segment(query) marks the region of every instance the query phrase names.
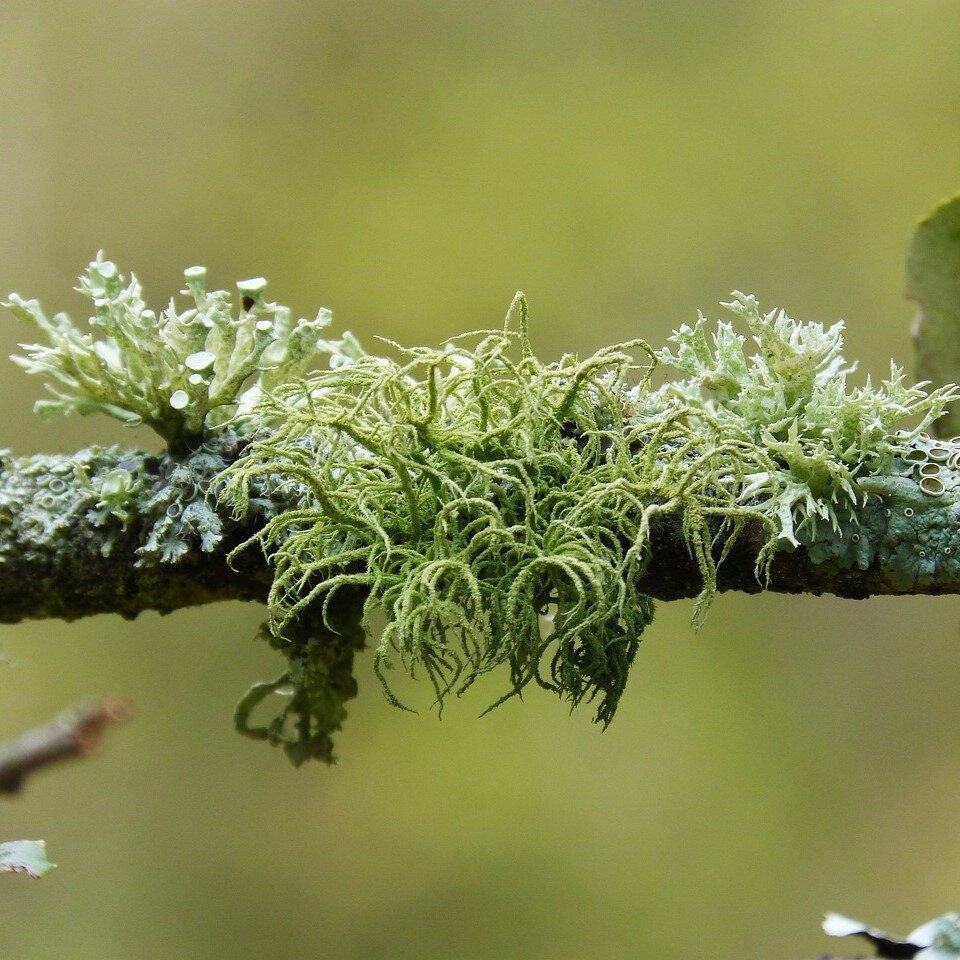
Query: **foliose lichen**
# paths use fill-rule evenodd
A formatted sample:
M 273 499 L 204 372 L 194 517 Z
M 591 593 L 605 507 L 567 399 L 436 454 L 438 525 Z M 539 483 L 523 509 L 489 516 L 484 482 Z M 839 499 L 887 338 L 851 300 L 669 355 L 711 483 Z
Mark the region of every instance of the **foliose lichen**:
M 957 960 L 960 956 L 960 916 L 955 912 L 949 912 L 923 924 L 903 938 L 892 935 L 885 931 L 836 913 L 826 913 L 822 926 L 825 933 L 837 937 L 859 936 L 871 942 L 881 957 L 909 957 L 915 960 Z
M 0 564 L 10 559 L 3 551 L 9 551 L 11 543 L 34 543 L 42 548 L 55 540 L 94 507 L 97 497 L 91 476 L 98 479 L 104 474 L 117 470 L 127 454 L 116 447 L 104 448 L 96 447 L 81 451 L 69 460 L 56 456 L 37 455 L 27 458 L 13 458 L 7 450 L 2 452 L 2 483 L 0 487 L 0 523 L 9 534 L 0 544 Z
M 863 476 L 856 484 L 863 500 L 858 506 L 846 506 L 840 522 L 807 544 L 810 559 L 815 563 L 838 561 L 841 566 L 857 566 L 864 571 L 877 563 L 894 587 L 903 591 L 928 587 L 938 580 L 949 580 L 960 574 L 960 437 L 947 441 L 935 440 L 925 433 L 914 436 L 901 432 L 906 449 L 894 459 L 888 474 Z

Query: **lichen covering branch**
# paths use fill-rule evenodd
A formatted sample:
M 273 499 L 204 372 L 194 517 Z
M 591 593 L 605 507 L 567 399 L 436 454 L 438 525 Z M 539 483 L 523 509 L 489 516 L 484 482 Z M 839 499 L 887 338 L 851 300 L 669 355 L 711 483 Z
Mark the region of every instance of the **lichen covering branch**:
M 842 359 L 842 327 L 796 322 L 781 311 L 762 312 L 754 298 L 737 293 L 727 307 L 751 335 L 756 354 L 727 321 L 710 334 L 705 318 L 673 335 L 670 348 L 654 352 L 642 339 L 547 363 L 534 354 L 523 296 L 516 297 L 503 328 L 455 338 L 439 349 L 387 346 L 388 357 L 365 354 L 355 339 L 323 340 L 328 315 L 291 324 L 289 310 L 264 301 L 262 281 L 242 283 L 239 317 L 225 291 L 207 292 L 200 267 L 185 274 L 193 308 L 154 313 L 143 305 L 139 288 L 100 256 L 80 286 L 94 301 L 93 334 L 80 332 L 61 314 L 49 322 L 36 303 L 11 296 L 14 310 L 48 334 L 49 346 L 26 346 L 27 368 L 52 378 L 54 397 L 41 412 L 100 411 L 153 426 L 168 444 L 162 460 L 172 495 L 115 457 L 90 468 L 80 456 L 70 468 L 82 495 L 66 514 L 56 500 L 47 504 L 52 541 L 61 515 L 74 516 L 150 570 L 177 570 L 198 556 L 229 557 L 235 567 L 271 577 L 266 638 L 289 662 L 280 679 L 255 685 L 237 709 L 238 730 L 284 747 L 292 760 L 332 759 L 332 738 L 354 689 L 352 661 L 379 614 L 386 624 L 376 641 L 375 668 L 392 702 L 391 669 L 427 676 L 439 702 L 502 665 L 510 672 L 502 700 L 534 683 L 554 691 L 574 705 L 593 700 L 599 722 L 611 722 L 656 597 L 699 593 L 698 622 L 719 586 L 832 589 L 849 595 L 958 587 L 960 445 L 932 440 L 924 431 L 959 391 L 907 385 L 899 368 L 879 385 L 847 386 L 853 367 Z M 654 389 L 651 375 L 657 363 L 677 369 L 680 377 Z M 253 715 L 271 701 L 281 707 L 263 723 Z
M 717 431 L 695 442 L 684 429 L 682 408 L 656 420 L 629 417 L 630 385 L 648 376 L 652 354 L 641 340 L 606 350 L 584 360 L 571 356 L 543 364 L 532 352 L 520 299 L 520 331 L 489 332 L 449 342 L 443 350 L 398 348 L 400 360 L 364 356 L 352 365 L 279 387 L 259 407 L 272 427 L 224 476 L 223 499 L 246 516 L 251 486 L 282 490 L 291 506 L 274 516 L 255 538 L 276 570 L 271 593 L 272 624 L 279 634 L 309 606 L 326 604 L 344 586 L 364 588 L 367 624 L 375 610 L 385 610 L 388 620 L 377 647 L 376 667 L 393 702 L 386 672 L 395 658 L 408 672 L 428 675 L 440 703 L 451 690 L 461 693 L 481 674 L 509 664 L 512 696 L 533 681 L 576 703 L 597 698 L 597 720 L 612 720 L 642 633 L 652 618 L 653 602 L 637 588 L 650 555 L 649 526 L 654 514 L 678 514 L 686 542 L 699 561 L 706 597 L 715 589 L 716 561 L 712 542 L 734 540 L 748 512 L 737 503 L 747 473 L 766 465 L 762 452 L 724 442 Z M 639 351 L 648 363 L 639 365 L 630 350 Z

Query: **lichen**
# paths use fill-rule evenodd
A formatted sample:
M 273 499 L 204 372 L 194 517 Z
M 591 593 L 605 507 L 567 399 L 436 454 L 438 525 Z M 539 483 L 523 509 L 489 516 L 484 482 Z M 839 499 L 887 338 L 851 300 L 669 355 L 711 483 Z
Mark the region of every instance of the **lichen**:
M 774 550 L 810 546 L 813 559 L 868 565 L 878 558 L 901 583 L 910 552 L 921 554 L 910 577 L 926 577 L 922 545 L 941 540 L 951 520 L 944 510 L 914 510 L 918 520 L 906 536 L 869 482 L 900 469 L 926 427 L 958 393 L 907 385 L 899 368 L 877 387 L 846 388 L 851 368 L 842 358 L 842 325 L 799 324 L 781 311 L 762 314 L 754 298 L 738 294 L 728 306 L 752 331 L 760 353 L 747 358 L 742 337 L 724 322 L 709 340 L 703 319 L 673 336 L 677 352 L 651 352 L 642 341 L 614 346 L 582 361 L 572 355 L 548 364 L 535 358 L 526 329 L 525 301 L 516 300 L 521 328 L 453 339 L 442 350 L 397 348 L 399 360 L 371 357 L 276 388 L 256 410 L 270 426 L 224 476 L 223 498 L 241 516 L 247 511 L 251 484 L 283 492 L 286 506 L 255 538 L 276 568 L 270 603 L 272 631 L 279 638 L 304 611 L 331 601 L 344 588 L 365 590 L 365 622 L 382 609 L 387 621 L 376 651 L 376 668 L 392 701 L 387 671 L 396 664 L 427 675 L 441 704 L 450 691 L 463 692 L 477 676 L 508 663 L 512 677 L 505 699 L 534 681 L 576 704 L 596 698 L 598 721 L 612 720 L 642 633 L 653 617 L 653 602 L 636 587 L 651 559 L 651 517 L 675 512 L 704 578 L 698 620 L 715 588 L 717 567 L 748 520 L 758 522 L 769 538 L 757 561 L 761 577 Z M 649 375 L 655 359 L 678 368 L 687 378 L 651 390 Z M 914 485 L 926 508 L 935 500 L 933 477 L 925 476 Z M 915 420 L 912 429 L 895 431 L 906 417 Z
M 90 332 L 83 332 L 64 312 L 48 318 L 37 301 L 12 294 L 6 304 L 20 319 L 34 324 L 48 339 L 48 345 L 22 344 L 25 355 L 11 358 L 29 373 L 44 375 L 51 398 L 40 399 L 34 407 L 39 415 L 102 412 L 127 424 L 145 424 L 153 428 L 172 449 L 187 448 L 230 420 L 238 430 L 249 424 L 250 411 L 263 391 L 295 377 L 327 357 L 335 363 L 361 353 L 359 345 L 348 333 L 341 341 L 326 341 L 321 335 L 330 322 L 330 312 L 322 309 L 315 319 L 292 320 L 289 308 L 265 300 L 266 281 L 261 278 L 239 282 L 240 312 L 235 317 L 231 294 L 223 290 L 207 291 L 205 267 L 190 267 L 185 272 L 185 293 L 191 297 L 194 306 L 179 312 L 173 300 L 160 312 L 147 308 L 138 279 L 132 275 L 128 284 L 114 263 L 100 253 L 80 278 L 78 291 L 93 302 L 94 314 L 88 321 Z
M 277 680 L 254 684 L 239 702 L 234 715 L 235 728 L 243 735 L 281 747 L 294 765 L 298 766 L 308 759 L 318 759 L 328 763 L 334 762 L 333 735 L 339 730 L 346 715 L 344 703 L 356 696 L 357 685 L 353 675 L 353 655 L 365 645 L 365 632 L 360 622 L 362 604 L 351 590 L 345 590 L 322 610 L 309 611 L 287 626 L 282 637 L 264 623 L 259 636 L 284 655 L 288 666 Z M 251 721 L 254 710 L 276 694 L 281 699 L 279 708 L 266 724 L 256 725 Z
M 927 588 L 938 579 L 951 580 L 960 575 L 960 437 L 949 441 L 934 440 L 924 433 L 913 437 L 902 433 L 899 439 L 908 447 L 894 461 L 888 474 L 861 477 L 856 483 L 863 503 L 846 509 L 843 521 L 807 544 L 811 562 L 837 561 L 841 567 L 857 565 L 863 571 L 878 563 L 892 586 L 901 591 Z
M 657 513 L 682 515 L 684 535 L 703 572 L 705 599 L 714 591 L 717 563 L 755 510 L 739 504 L 747 475 L 770 465 L 757 447 L 725 440 L 707 413 L 694 434 L 687 425 L 693 412 L 679 405 L 659 418 L 629 416 L 633 381 L 648 378 L 653 354 L 642 340 L 618 345 L 581 360 L 571 354 L 552 364 L 536 359 L 527 335 L 524 300 L 517 300 L 521 331 L 491 331 L 451 341 L 442 349 L 398 349 L 400 360 L 372 357 L 277 388 L 257 408 L 266 421 L 279 425 L 263 433 L 224 475 L 223 500 L 245 515 L 251 483 L 280 490 L 289 505 L 256 538 L 276 568 L 270 603 L 273 629 L 279 636 L 305 609 L 328 603 L 345 587 L 366 591 L 365 622 L 380 608 L 388 617 L 376 651 L 376 669 L 394 703 L 386 672 L 396 663 L 428 677 L 441 704 L 450 691 L 462 692 L 479 676 L 507 663 L 512 677 L 506 697 L 520 693 L 531 681 L 557 692 L 573 705 L 597 698 L 597 720 L 608 724 L 614 714 L 641 636 L 653 615 L 653 601 L 636 587 L 650 558 L 650 521 Z
M 748 327 L 760 352 L 748 358 L 743 354 L 746 338 L 734 332 L 732 324 L 722 321 L 709 339 L 702 313 L 693 328 L 685 325 L 669 339 L 678 349 L 659 351 L 658 358 L 687 376 L 637 401 L 654 417 L 678 405 L 711 412 L 725 435 L 764 449 L 775 468 L 750 475 L 743 497 L 777 525 L 779 538 L 792 546 L 815 541 L 827 531 L 839 532 L 845 519 L 865 503 L 865 491 L 857 484 L 861 478 L 887 474 L 929 425 L 942 414 L 947 404 L 960 397 L 960 391 L 952 385 L 927 392 L 923 383 L 907 387 L 903 371 L 892 363 L 890 377 L 875 387 L 868 376 L 865 386 L 847 389 L 847 378 L 856 368 L 843 360 L 843 322 L 830 326 L 794 321 L 782 309 L 763 314 L 755 297 L 735 292 L 732 300 L 724 305 Z M 911 430 L 898 430 L 905 418 L 914 420 Z
M 211 480 L 230 463 L 238 441 L 233 433 L 225 430 L 182 458 L 144 456 L 117 447 L 88 447 L 67 457 L 38 455 L 25 458 L 4 457 L 0 490 L 0 522 L 9 534 L 2 541 L 2 548 L 9 550 L 11 544 L 30 544 L 43 551 L 55 548 L 59 536 L 85 522 L 95 530 L 102 555 L 110 556 L 119 538 L 134 526 L 141 536 L 137 564 L 172 563 L 191 550 L 214 552 L 222 538 L 222 522 L 207 494 Z M 257 499 L 251 508 L 267 513 L 274 508 L 271 502 Z
M 11 545 L 17 543 L 32 543 L 44 550 L 95 505 L 96 494 L 93 486 L 75 482 L 80 475 L 88 477 L 115 470 L 126 455 L 117 448 L 94 448 L 81 451 L 69 460 L 62 457 L 38 455 L 28 458 L 13 458 L 4 450 L 2 457 L 3 482 L 0 486 L 0 523 L 9 535 L 2 539 L 0 550 L 9 551 Z M 8 561 L 9 557 L 0 551 L 0 563 Z
M 523 295 L 515 297 L 504 328 L 451 339 L 440 349 L 390 347 L 391 357 L 367 356 L 354 338 L 323 340 L 329 314 L 292 323 L 287 309 L 263 300 L 265 280 L 241 281 L 239 318 L 226 291 L 207 292 L 202 267 L 184 273 L 193 308 L 155 313 L 146 309 L 135 277 L 127 285 L 113 264 L 98 256 L 79 286 L 94 301 L 93 333 L 82 334 L 62 313 L 48 321 L 37 303 L 11 295 L 13 311 L 42 328 L 51 345 L 26 347 L 21 366 L 50 378 L 53 397 L 38 404 L 40 414 L 95 411 L 152 426 L 169 444 L 150 483 L 116 450 L 80 455 L 71 468 L 79 482 L 61 490 L 51 465 L 48 490 L 35 475 L 45 461 L 23 465 L 19 507 L 0 504 L 0 523 L 34 525 L 45 540 L 79 517 L 111 536 L 139 534 L 139 562 L 175 563 L 191 550 L 221 549 L 225 509 L 260 526 L 255 538 L 233 551 L 260 547 L 275 569 L 264 636 L 289 662 L 280 679 L 253 687 L 236 710 L 239 731 L 284 747 L 291 760 L 332 759 L 332 737 L 355 690 L 351 662 L 381 612 L 386 624 L 376 644 L 375 669 L 390 700 L 401 706 L 388 679 L 397 666 L 430 679 L 438 704 L 502 665 L 511 677 L 500 702 L 538 683 L 575 705 L 594 700 L 599 723 L 613 719 L 642 636 L 653 617 L 653 601 L 639 586 L 655 555 L 655 518 L 674 516 L 703 579 L 694 621 L 700 622 L 717 586 L 717 570 L 748 523 L 766 536 L 757 551 L 757 576 L 763 581 L 775 551 L 806 549 L 812 562 L 881 569 L 898 590 L 960 573 L 960 442 L 942 444 L 923 433 L 960 391 L 909 386 L 897 366 L 880 385 L 846 386 L 854 367 L 843 360 L 842 324 L 799 323 L 780 310 L 764 314 L 753 297 L 737 293 L 726 306 L 751 333 L 759 353 L 747 357 L 746 338 L 724 321 L 709 335 L 704 317 L 673 334 L 671 348 L 653 352 L 642 339 L 547 363 L 533 353 Z M 659 362 L 681 376 L 654 389 L 650 376 Z M 282 695 L 275 716 L 257 725 L 253 713 Z
M 918 960 L 955 960 L 960 957 L 960 916 L 955 912 L 949 912 L 923 924 L 903 938 L 892 935 L 883 930 L 872 927 L 842 915 L 830 912 L 826 914 L 822 926 L 825 933 L 837 937 L 859 936 L 871 942 L 877 950 L 877 955 L 883 957 L 909 957 Z
M 227 466 L 229 453 L 236 445 L 236 437 L 230 432 L 220 432 L 183 457 L 165 459 L 162 479 L 141 502 L 140 510 L 151 521 L 144 541 L 137 551 L 139 564 L 155 558 L 165 563 L 175 562 L 192 548 L 211 553 L 221 542 L 223 525 L 208 495 L 211 481 Z

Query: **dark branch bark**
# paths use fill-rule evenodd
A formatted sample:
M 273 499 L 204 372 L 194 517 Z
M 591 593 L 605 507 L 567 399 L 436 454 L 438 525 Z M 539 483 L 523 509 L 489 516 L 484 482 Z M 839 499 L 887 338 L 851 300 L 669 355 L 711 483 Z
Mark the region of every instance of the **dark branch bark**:
M 5 458 L 0 469 L 0 622 L 12 623 L 25 619 L 54 618 L 69 620 L 100 613 L 116 613 L 131 619 L 146 609 L 167 612 L 183 607 L 225 600 L 265 600 L 272 575 L 258 550 L 245 551 L 232 567 L 226 560 L 228 553 L 256 530 L 223 517 L 223 538 L 214 551 L 202 551 L 198 542 L 175 562 L 163 562 L 157 554 L 140 552 L 157 517 L 133 514 L 124 530 L 120 521 L 112 518 L 99 525 L 89 518 L 94 503 L 68 457 Z M 136 502 L 145 503 L 168 483 L 172 460 L 140 452 L 94 451 L 92 457 L 85 451 L 84 467 L 93 475 L 119 466 L 143 484 Z M 59 502 L 49 506 L 51 474 L 60 478 L 56 496 Z M 47 507 L 51 516 L 61 511 L 55 530 L 44 524 Z
M 130 718 L 130 709 L 122 701 L 106 701 L 98 704 L 78 706 L 42 726 L 26 732 L 0 746 L 0 793 L 20 793 L 28 776 L 38 770 L 70 758 L 83 756 L 97 747 L 107 727 Z
M 805 548 L 775 554 L 769 573 L 769 580 L 758 579 L 756 572 L 757 558 L 766 541 L 765 532 L 759 524 L 747 526 L 718 571 L 718 590 L 757 593 L 765 590 L 791 594 L 833 595 L 850 599 L 863 599 L 877 595 L 939 595 L 960 593 L 960 579 L 943 575 L 930 583 L 914 585 L 908 589 L 895 585 L 879 563 L 865 570 L 832 562 L 813 564 Z M 702 590 L 702 582 L 697 565 L 684 544 L 679 519 L 670 517 L 656 524 L 652 533 L 653 555 L 643 582 L 644 591 L 657 599 L 666 600 L 695 597 Z

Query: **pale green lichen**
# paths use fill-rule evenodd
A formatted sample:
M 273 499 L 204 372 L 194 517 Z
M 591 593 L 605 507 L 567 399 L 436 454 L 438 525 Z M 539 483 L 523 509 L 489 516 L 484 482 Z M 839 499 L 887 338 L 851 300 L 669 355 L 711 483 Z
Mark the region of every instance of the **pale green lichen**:
M 826 914 L 822 926 L 825 933 L 835 937 L 859 936 L 869 941 L 877 948 L 879 957 L 909 957 L 915 960 L 957 960 L 960 956 L 960 916 L 955 912 L 949 912 L 923 924 L 901 939 L 886 932 L 833 912 Z
M 688 377 L 650 390 L 649 364 L 637 366 L 628 351 L 647 348 L 640 342 L 612 347 L 582 361 L 570 355 L 551 365 L 535 359 L 527 334 L 521 298 L 521 333 L 490 332 L 449 342 L 443 350 L 400 350 L 400 361 L 368 356 L 344 370 L 322 372 L 275 390 L 257 409 L 272 426 L 225 475 L 224 498 L 243 515 L 252 482 L 282 492 L 288 504 L 256 538 L 277 569 L 270 602 L 274 634 L 280 636 L 305 611 L 327 602 L 343 587 L 366 590 L 366 620 L 376 608 L 386 612 L 386 625 L 376 651 L 379 674 L 398 660 L 410 673 L 426 672 L 440 701 L 503 662 L 511 667 L 510 697 L 533 680 L 576 703 L 598 697 L 598 720 L 611 720 L 642 633 L 652 618 L 653 602 L 636 587 L 651 556 L 650 519 L 658 513 L 676 513 L 705 580 L 698 616 L 714 591 L 717 566 L 748 519 L 762 523 L 770 538 L 757 563 L 760 576 L 772 550 L 818 543 L 819 533 L 841 546 L 822 555 L 839 560 L 889 508 L 862 483 L 891 470 L 958 391 L 907 387 L 898 369 L 878 387 L 846 388 L 850 368 L 842 358 L 842 325 L 799 324 L 780 312 L 762 314 L 754 298 L 738 295 L 728 306 L 751 330 L 761 353 L 749 359 L 729 323 L 708 340 L 703 319 L 673 336 L 678 351 L 654 355 Z M 880 558 L 899 570 L 909 549 L 895 522 L 847 561 Z M 905 417 L 916 421 L 909 431 L 894 432 Z
M 194 305 L 180 312 L 172 300 L 160 313 L 148 308 L 135 275 L 127 282 L 114 263 L 99 254 L 80 278 L 78 291 L 94 303 L 87 333 L 61 312 L 48 319 L 38 302 L 11 293 L 7 304 L 19 318 L 35 325 L 50 343 L 21 345 L 26 355 L 11 358 L 29 372 L 44 375 L 51 397 L 37 401 L 35 408 L 40 415 L 101 412 L 127 423 L 150 425 L 171 447 L 190 444 L 230 420 L 241 429 L 260 394 L 280 382 L 294 378 L 328 356 L 340 361 L 360 354 L 359 344 L 348 334 L 339 342 L 325 341 L 320 334 L 330 323 L 330 312 L 322 309 L 315 318 L 293 321 L 288 308 L 266 300 L 264 279 L 239 282 L 240 312 L 235 317 L 231 294 L 224 290 L 207 291 L 204 267 L 192 267 L 184 271 L 186 290 Z
M 94 505 L 88 512 L 89 519 L 98 527 L 105 526 L 113 519 L 120 524 L 120 530 L 125 531 L 130 523 L 137 515 L 137 498 L 143 488 L 143 481 L 127 469 L 121 468 L 112 469 L 97 477 L 91 478 L 87 471 L 79 462 L 75 462 L 75 469 L 78 479 L 83 487 L 89 490 L 96 498 Z M 104 554 L 108 555 L 112 548 L 112 540 L 107 539 L 104 546 Z
M 439 700 L 501 664 L 510 665 L 512 696 L 533 680 L 576 703 L 598 697 L 597 719 L 610 722 L 643 631 L 653 617 L 653 602 L 636 587 L 650 558 L 650 520 L 657 513 L 676 513 L 703 574 L 705 597 L 714 590 L 717 562 L 755 511 L 739 503 L 747 475 L 772 466 L 757 447 L 725 440 L 706 413 L 694 436 L 687 425 L 691 412 L 679 406 L 658 418 L 627 418 L 632 380 L 649 374 L 651 353 L 642 340 L 609 348 L 583 360 L 570 356 L 545 364 L 532 354 L 521 298 L 521 332 L 489 332 L 448 342 L 444 350 L 400 350 L 400 361 L 370 356 L 337 371 L 322 371 L 265 395 L 258 411 L 273 426 L 225 473 L 224 499 L 243 515 L 252 482 L 282 491 L 289 506 L 266 525 L 257 539 L 276 566 L 270 614 L 279 635 L 307 609 L 326 603 L 343 587 L 364 588 L 368 623 L 373 609 L 385 609 L 388 621 L 377 648 L 377 669 L 382 679 L 395 658 L 410 672 L 427 674 Z M 645 353 L 648 363 L 638 364 L 630 351 Z
M 3 455 L 2 472 L 4 481 L 0 485 L 0 523 L 10 535 L 3 539 L 3 549 L 16 542 L 36 544 L 39 549 L 44 549 L 86 518 L 98 510 L 98 500 L 108 475 L 128 472 L 122 467 L 129 455 L 117 447 L 104 448 L 94 447 L 79 451 L 69 459 L 59 456 L 36 455 L 29 458 L 14 458 Z M 109 553 L 112 542 L 108 537 L 104 543 L 104 552 Z M 10 558 L 0 552 L 0 564 Z M 119 528 L 123 521 L 112 518 Z M 134 479 L 131 484 L 139 489 L 138 482 Z
M 62 314 L 48 321 L 36 303 L 11 296 L 13 310 L 48 333 L 50 347 L 29 346 L 21 365 L 52 378 L 54 399 L 39 403 L 40 413 L 99 410 L 128 422 L 150 423 L 169 443 L 162 482 L 145 488 L 117 454 L 84 473 L 76 503 L 60 504 L 53 490 L 41 506 L 46 526 L 78 516 L 118 533 L 143 514 L 140 558 L 175 562 L 190 549 L 214 550 L 223 536 L 212 489 L 239 518 L 255 514 L 262 526 L 255 540 L 275 566 L 267 638 L 290 662 L 280 680 L 254 686 L 236 711 L 238 730 L 283 746 L 291 759 L 332 758 L 332 738 L 354 689 L 350 668 L 377 611 L 386 615 L 374 662 L 385 687 L 392 666 L 427 675 L 440 702 L 502 664 L 510 668 L 509 698 L 534 681 L 576 704 L 595 699 L 599 722 L 611 721 L 654 604 L 639 586 L 653 557 L 654 518 L 673 514 L 703 578 L 697 621 L 717 588 L 717 569 L 748 522 L 767 533 L 756 562 L 761 580 L 774 551 L 807 547 L 811 561 L 882 568 L 899 590 L 960 568 L 954 534 L 960 520 L 960 447 L 938 446 L 921 432 L 960 391 L 907 386 L 896 366 L 881 384 L 848 389 L 841 327 L 796 322 L 780 311 L 763 314 L 754 298 L 737 293 L 727 306 L 750 330 L 759 353 L 747 357 L 746 339 L 725 322 L 709 335 L 704 318 L 671 337 L 672 348 L 654 353 L 640 340 L 549 363 L 535 357 L 528 334 L 525 300 L 517 295 L 504 328 L 452 339 L 441 349 L 394 347 L 397 359 L 366 355 L 349 333 L 340 342 L 321 339 L 329 315 L 292 323 L 288 309 L 264 302 L 262 279 L 239 283 L 242 312 L 235 319 L 227 292 L 207 293 L 201 267 L 184 274 L 195 307 L 155 314 L 145 308 L 136 279 L 126 284 L 109 260 L 96 259 L 80 286 L 95 303 L 98 338 L 80 332 Z M 278 714 L 261 726 L 252 711 L 278 693 L 285 698 Z M 683 377 L 653 390 L 649 375 L 659 360 Z M 30 510 L 7 522 L 32 523 Z
M 708 336 L 703 315 L 692 328 L 685 325 L 670 338 L 677 351 L 661 350 L 657 357 L 687 376 L 637 401 L 652 417 L 678 406 L 708 411 L 726 436 L 763 449 L 776 468 L 750 475 L 743 497 L 777 524 L 779 537 L 791 545 L 817 540 L 823 526 L 838 532 L 843 518 L 864 504 L 864 492 L 857 484 L 861 478 L 889 473 L 897 456 L 905 454 L 913 442 L 960 394 L 954 385 L 927 392 L 922 384 L 907 387 L 903 371 L 891 363 L 890 378 L 875 387 L 869 377 L 864 387 L 847 389 L 847 377 L 855 369 L 843 359 L 843 324 L 801 323 L 776 310 L 763 314 L 755 298 L 735 291 L 733 301 L 723 305 L 747 325 L 759 352 L 748 358 L 744 351 L 746 338 L 734 332 L 732 324 L 720 321 L 716 333 Z M 911 430 L 896 430 L 905 419 L 914 421 Z
M 823 531 L 806 545 L 812 562 L 838 561 L 843 566 L 856 566 L 864 570 L 877 563 L 894 588 L 904 591 L 928 588 L 939 579 L 952 583 L 960 574 L 960 437 L 950 441 L 933 440 L 924 433 L 914 438 L 902 433 L 899 438 L 909 448 L 895 458 L 888 474 L 861 477 L 857 486 L 864 498 L 864 503 L 839 515 L 844 518 L 835 528 Z

